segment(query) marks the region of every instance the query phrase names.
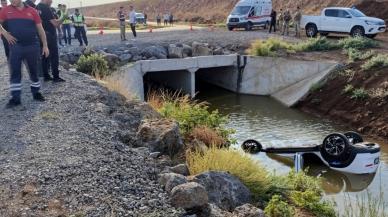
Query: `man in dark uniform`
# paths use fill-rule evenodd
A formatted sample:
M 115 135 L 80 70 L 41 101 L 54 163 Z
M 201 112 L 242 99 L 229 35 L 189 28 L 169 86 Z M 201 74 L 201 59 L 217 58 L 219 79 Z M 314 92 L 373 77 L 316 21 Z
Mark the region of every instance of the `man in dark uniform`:
M 11 0 L 11 5 L 2 9 L 0 13 L 0 32 L 8 42 L 10 50 L 9 62 L 10 68 L 10 87 L 12 98 L 7 104 L 7 108 L 11 108 L 21 104 L 21 94 L 22 86 L 21 81 L 22 73 L 21 71 L 22 61 L 25 61 L 29 69 L 31 84 L 31 89 L 34 100 L 41 101 L 45 100 L 41 93 L 39 92 L 40 88 L 40 84 L 37 71 L 37 59 L 39 55 L 40 48 L 39 50 L 38 34 L 43 46 L 42 49 L 43 56 L 48 56 L 49 54 L 44 30 L 42 26 L 41 20 L 36 10 L 26 5 L 20 0 Z M 2 26 L 4 23 L 7 27 L 7 32 Z
M 59 59 L 57 39 L 57 35 L 56 28 L 61 24 L 62 20 L 55 19 L 55 17 L 50 7 L 52 3 L 52 0 L 41 0 L 36 9 L 37 9 L 39 13 L 42 20 L 43 27 L 45 31 L 47 39 L 47 42 L 50 53 L 49 57 L 43 58 L 42 63 L 43 73 L 45 81 L 53 80 L 55 82 L 62 82 L 66 81 L 59 77 Z M 50 65 L 53 78 L 50 76 L 49 71 Z
M 27 5 L 33 8 L 36 8 L 36 3 L 35 5 L 36 0 L 26 0 L 25 3 Z
M 272 31 L 272 27 L 275 33 L 276 32 L 276 28 L 277 20 L 276 22 L 277 16 L 277 12 L 274 10 L 272 10 L 271 15 L 270 14 L 271 18 L 269 32 L 270 34 Z

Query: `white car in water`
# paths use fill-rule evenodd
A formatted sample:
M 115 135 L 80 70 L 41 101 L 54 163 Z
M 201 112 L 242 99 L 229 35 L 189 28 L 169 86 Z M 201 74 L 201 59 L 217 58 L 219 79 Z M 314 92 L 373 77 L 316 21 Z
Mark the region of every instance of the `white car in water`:
M 268 147 L 264 148 L 257 140 L 247 140 L 242 145 L 242 149 L 245 151 L 253 154 L 262 152 L 279 155 L 279 156 L 289 158 L 299 159 L 295 161 L 295 167 L 300 169 L 304 158 L 312 160 L 316 160 L 320 161 L 325 165 L 334 170 L 354 174 L 371 174 L 377 171 L 380 161 L 380 147 L 378 144 L 369 142 L 364 142 L 362 137 L 358 134 L 354 132 L 348 132 L 344 134 L 334 133 L 326 136 L 321 145 L 313 145 L 294 147 Z
M 368 17 L 359 10 L 355 8 L 335 7 L 330 7 L 322 10 L 321 15 L 319 16 L 302 16 L 301 27 L 305 28 L 307 37 L 316 37 L 319 32 L 321 36 L 326 36 L 330 33 L 342 33 L 349 34 L 354 37 L 360 37 L 365 36 L 373 38 L 378 34 L 386 31 L 386 25 L 384 20 L 372 17 Z

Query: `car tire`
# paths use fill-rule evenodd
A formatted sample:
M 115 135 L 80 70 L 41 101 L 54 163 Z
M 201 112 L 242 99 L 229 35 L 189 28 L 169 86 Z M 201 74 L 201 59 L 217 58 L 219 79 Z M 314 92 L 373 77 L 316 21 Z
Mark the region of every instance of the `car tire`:
M 318 30 L 315 24 L 308 24 L 305 29 L 306 29 L 306 36 L 310 38 L 316 37 L 318 32 Z
M 263 149 L 261 143 L 255 140 L 247 140 L 242 143 L 241 147 L 243 150 L 245 152 L 253 154 L 256 154 L 262 151 Z
M 247 31 L 251 31 L 253 26 L 254 25 L 250 22 L 247 22 L 245 26 L 245 30 Z
M 363 37 L 365 36 L 365 32 L 364 28 L 360 26 L 355 26 L 357 27 L 353 27 L 352 31 L 351 29 L 351 34 L 349 34 L 353 37 Z
M 233 31 L 234 28 L 232 27 L 228 27 L 229 32 L 230 31 Z
M 336 160 L 340 160 L 344 158 L 344 157 L 348 152 L 351 146 L 351 145 L 348 139 L 345 135 L 338 133 L 334 133 L 329 135 L 324 139 L 320 149 L 321 156 L 329 163 Z
M 346 136 L 351 144 L 355 144 L 364 142 L 364 141 L 361 135 L 355 132 L 346 132 L 344 135 Z
M 263 28 L 266 29 L 268 29 L 269 23 L 268 21 L 267 21 L 264 26 Z

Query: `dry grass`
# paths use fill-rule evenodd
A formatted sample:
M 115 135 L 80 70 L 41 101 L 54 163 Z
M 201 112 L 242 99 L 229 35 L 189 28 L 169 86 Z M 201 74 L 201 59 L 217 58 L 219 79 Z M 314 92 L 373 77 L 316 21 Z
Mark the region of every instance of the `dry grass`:
M 126 89 L 124 85 L 120 79 L 119 76 L 110 76 L 102 79 L 97 78 L 97 80 L 111 91 L 116 92 L 120 94 L 129 100 L 134 100 L 138 98 L 132 94 Z
M 199 126 L 199 127 L 194 128 L 191 134 L 192 137 L 202 142 L 208 146 L 223 147 L 227 142 L 218 132 L 208 127 L 203 126 Z
M 220 149 L 213 146 L 205 152 L 197 151 L 189 151 L 187 157 L 187 161 L 190 172 L 190 174 L 194 175 L 199 174 L 203 172 L 210 171 L 225 171 L 239 178 L 250 190 L 253 194 L 255 198 L 264 198 L 269 186 L 269 181 L 267 171 L 255 161 L 247 155 L 238 151 L 229 149 Z

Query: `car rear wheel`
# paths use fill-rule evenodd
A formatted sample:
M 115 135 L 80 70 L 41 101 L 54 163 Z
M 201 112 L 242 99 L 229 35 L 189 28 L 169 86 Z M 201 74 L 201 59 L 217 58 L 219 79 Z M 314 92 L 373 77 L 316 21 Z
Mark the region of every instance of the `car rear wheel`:
M 255 154 L 261 152 L 263 148 L 260 142 L 259 142 L 255 140 L 245 140 L 247 141 L 243 142 L 241 146 L 244 151 L 248 153 Z
M 251 22 L 247 22 L 249 23 L 246 23 L 245 28 L 246 31 L 251 31 L 253 26 Z
M 306 36 L 311 38 L 312 37 L 316 37 L 318 32 L 316 25 L 312 24 L 310 24 L 306 26 Z
M 348 139 L 345 135 L 337 133 L 333 133 L 333 134 L 328 135 L 323 141 L 320 151 L 322 156 L 325 160 L 329 162 L 333 160 L 343 159 L 344 154 L 345 156 L 347 152 L 351 145 Z
M 365 32 L 363 27 L 358 26 L 354 27 L 351 31 L 351 36 L 354 37 L 363 37 L 365 36 Z
M 364 141 L 361 135 L 355 132 L 346 132 L 344 135 L 346 136 L 351 144 L 355 144 L 364 142 Z

